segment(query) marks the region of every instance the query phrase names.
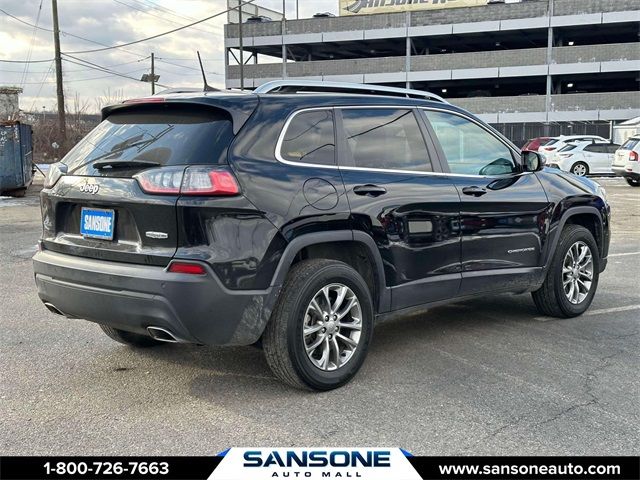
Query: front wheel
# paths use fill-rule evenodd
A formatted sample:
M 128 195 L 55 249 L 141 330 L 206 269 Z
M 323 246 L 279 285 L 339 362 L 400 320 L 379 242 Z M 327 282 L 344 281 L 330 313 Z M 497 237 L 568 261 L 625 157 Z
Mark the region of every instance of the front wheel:
M 274 373 L 280 380 L 297 388 L 322 391 L 337 388 L 349 382 L 358 371 L 364 362 L 373 333 L 373 310 L 371 296 L 366 283 L 358 273 L 347 264 L 335 260 L 315 259 L 300 262 L 292 267 L 262 338 L 263 347 L 267 362 Z
M 600 260 L 598 248 L 593 236 L 590 231 L 580 225 L 567 225 L 562 232 L 555 254 L 549 266 L 546 278 L 540 289 L 532 293 L 534 302 L 539 312 L 552 317 L 567 318 L 579 316 L 589 308 L 595 294 L 598 284 L 600 268 Z
M 626 178 L 626 181 L 630 186 L 635 187 L 639 187 L 640 185 L 640 179 L 638 179 Z

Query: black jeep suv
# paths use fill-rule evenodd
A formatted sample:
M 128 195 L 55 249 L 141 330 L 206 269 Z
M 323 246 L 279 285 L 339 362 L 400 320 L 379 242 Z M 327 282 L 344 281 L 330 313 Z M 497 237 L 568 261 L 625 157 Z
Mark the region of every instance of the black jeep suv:
M 95 321 L 110 338 L 139 348 L 170 342 L 212 345 L 262 345 L 268 363 L 278 377 L 292 386 L 320 390 L 336 388 L 351 380 L 365 360 L 376 319 L 470 297 L 505 292 L 532 292 L 534 303 L 545 316 L 570 317 L 582 314 L 592 302 L 608 253 L 610 208 L 598 183 L 554 169 L 544 169 L 538 153 L 522 153 L 496 131 L 472 115 L 429 93 L 385 87 L 280 81 L 264 85 L 252 93 L 216 92 L 169 92 L 104 108 L 102 123 L 50 170 L 42 196 L 43 236 L 33 262 L 39 297 L 53 313 Z

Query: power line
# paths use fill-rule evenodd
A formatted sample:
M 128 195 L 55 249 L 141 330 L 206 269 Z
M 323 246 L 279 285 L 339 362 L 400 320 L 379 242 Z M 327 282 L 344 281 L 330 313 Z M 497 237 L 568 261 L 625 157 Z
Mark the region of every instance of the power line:
M 113 73 L 108 75 L 94 77 L 70 80 L 65 80 L 65 84 L 68 83 L 73 83 L 89 81 L 113 77 Z M 41 83 L 50 84 L 56 83 L 53 81 L 46 81 L 42 82 L 25 82 L 25 85 L 40 85 Z M 145 67 L 145 68 L 138 69 L 126 72 L 122 72 L 123 75 L 126 75 L 143 71 L 149 70 Z
M 133 60 L 128 62 L 124 62 L 115 64 L 105 65 L 105 68 L 117 67 L 118 66 L 129 65 L 135 63 L 139 63 L 151 57 L 148 56 L 139 60 Z M 65 69 L 64 73 L 85 72 L 91 68 L 81 68 L 79 69 Z M 5 73 L 5 72 L 12 73 L 21 73 L 23 70 L 12 70 L 0 69 L 0 72 Z M 34 74 L 47 72 L 47 70 L 37 70 L 39 71 L 30 70 L 30 72 Z
M 0 8 L 0 11 L 9 17 L 23 24 L 38 30 L 41 30 L 46 32 L 53 33 L 53 29 L 42 27 L 28 22 L 23 20 L 16 16 Z M 106 44 L 84 37 L 71 33 L 66 31 L 60 30 L 60 34 L 71 37 L 88 42 L 94 44 L 103 46 L 108 47 Z M 143 57 L 143 55 L 124 49 L 122 51 L 138 57 Z
M 139 0 L 131 0 L 138 4 L 143 5 L 158 11 L 169 14 L 177 18 L 181 18 L 183 20 L 192 21 L 196 21 L 196 18 L 180 14 L 174 10 L 168 8 L 157 4 L 152 1 L 148 0 L 143 1 Z
M 186 69 L 193 70 L 198 72 L 202 71 L 198 68 L 192 67 L 178 64 L 167 61 L 161 58 L 155 57 L 155 60 L 163 63 L 181 68 Z M 216 72 L 205 72 L 215 75 L 223 75 L 223 74 Z
M 36 100 L 39 99 L 40 94 L 45 82 L 49 75 L 52 71 L 54 63 L 54 59 L 53 61 L 52 59 L 49 65 L 49 68 L 45 74 L 42 78 L 38 91 L 34 99 L 30 110 L 34 111 L 33 110 L 35 106 Z
M 166 22 L 174 25 L 178 25 L 182 26 L 182 24 L 172 20 L 170 20 L 159 15 L 153 13 L 147 10 L 128 4 L 121 0 L 112 0 L 119 4 L 140 12 L 162 20 Z M 203 30 L 198 28 L 193 29 L 206 33 L 212 34 L 213 32 L 207 30 Z
M 26 58 L 27 62 L 31 60 L 32 53 L 37 31 L 37 26 L 39 22 L 42 10 L 42 6 L 43 0 L 40 1 L 36 18 L 36 22 L 33 29 L 31 40 Z M 25 84 L 27 77 L 29 69 L 30 64 L 25 62 L 23 71 L 20 82 L 21 88 Z
M 64 57 L 69 57 L 75 60 L 70 60 L 69 58 L 65 58 L 65 61 L 82 66 L 85 66 L 102 72 L 136 81 L 137 82 L 142 82 L 142 80 L 119 72 L 113 71 L 95 63 L 64 53 L 63 52 Z M 168 86 L 158 83 L 156 84 L 165 88 L 172 88 Z
M 172 30 L 157 34 L 152 36 L 137 40 L 118 45 L 116 45 L 99 49 L 92 49 L 88 50 L 65 52 L 72 54 L 90 53 L 125 47 L 131 45 L 140 43 L 154 39 L 163 36 L 174 33 L 204 22 L 222 15 L 230 11 L 255 2 L 257 0 L 248 0 L 243 2 L 237 7 L 232 7 L 220 12 L 187 25 L 182 26 Z
M 37 63 L 45 63 L 53 61 L 53 59 L 39 60 L 21 61 L 23 60 L 8 60 L 0 59 L 0 62 L 7 63 L 18 63 L 22 64 L 26 63 L 30 64 Z

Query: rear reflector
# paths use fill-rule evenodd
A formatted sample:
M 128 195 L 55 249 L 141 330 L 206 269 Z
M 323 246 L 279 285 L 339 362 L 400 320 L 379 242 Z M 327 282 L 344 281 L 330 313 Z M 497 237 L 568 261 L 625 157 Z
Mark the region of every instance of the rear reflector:
M 196 275 L 206 275 L 206 270 L 202 265 L 191 263 L 187 263 L 174 261 L 170 265 L 168 271 L 172 273 L 176 273 Z
M 225 196 L 236 195 L 240 193 L 240 188 L 235 178 L 231 172 L 223 167 L 215 167 L 195 166 L 191 167 L 175 166 L 150 169 L 144 171 L 134 176 L 143 191 L 150 194 L 171 195 L 210 196 Z

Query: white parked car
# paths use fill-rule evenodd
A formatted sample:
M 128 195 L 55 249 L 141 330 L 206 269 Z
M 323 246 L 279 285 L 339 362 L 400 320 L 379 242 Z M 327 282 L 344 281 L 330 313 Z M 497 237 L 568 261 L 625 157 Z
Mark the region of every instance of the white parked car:
M 640 135 L 635 135 L 630 138 L 616 151 L 613 163 L 611 168 L 616 175 L 624 177 L 629 185 L 636 187 L 640 186 Z
M 606 142 L 582 141 L 568 144 L 558 151 L 553 161 L 547 163 L 548 166 L 557 168 L 574 174 L 578 176 L 584 176 L 590 174 L 608 174 L 612 173 L 611 167 L 615 153 L 620 147 L 619 145 Z
M 591 141 L 604 142 L 608 142 L 608 140 L 602 137 L 594 135 L 578 135 L 568 136 L 564 135 L 564 136 L 555 137 L 539 147 L 538 152 L 544 156 L 547 164 L 552 163 L 557 161 L 557 153 L 569 143 Z

